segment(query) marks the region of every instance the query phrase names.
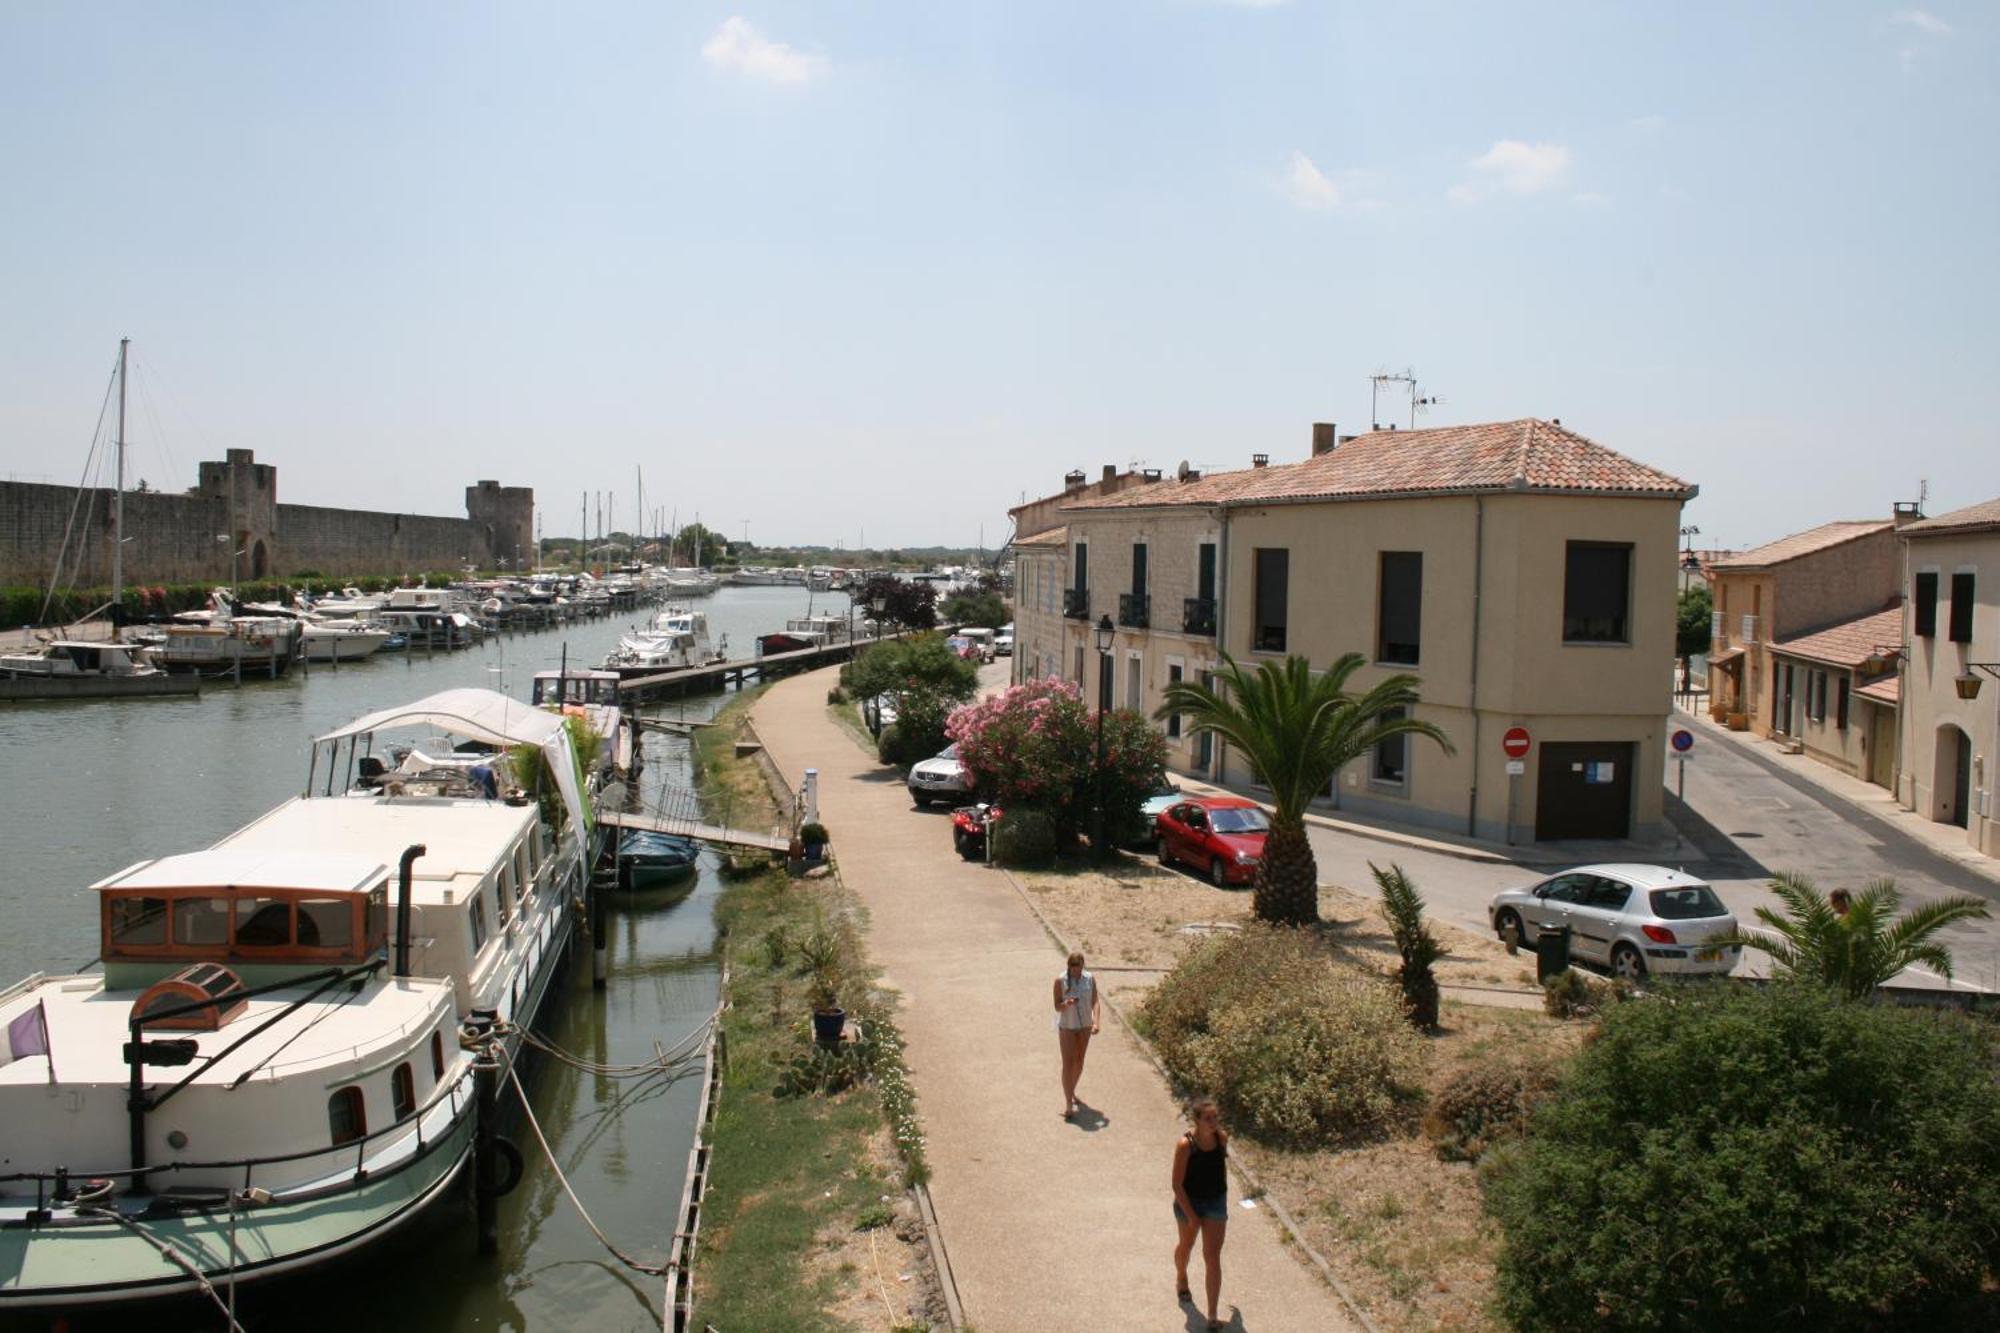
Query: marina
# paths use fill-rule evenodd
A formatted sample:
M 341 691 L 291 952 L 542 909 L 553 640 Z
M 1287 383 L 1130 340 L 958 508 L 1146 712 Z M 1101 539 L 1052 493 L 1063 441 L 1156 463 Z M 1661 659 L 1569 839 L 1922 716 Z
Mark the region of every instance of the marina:
M 0 711 L 0 768 L 14 818 L 36 821 L 45 835 L 22 845 L 0 893 L 18 927 L 0 944 L 0 977 L 91 973 L 101 949 L 95 900 L 121 875 L 198 879 L 189 857 L 268 856 L 303 839 L 294 823 L 317 807 L 343 807 L 346 765 L 313 764 L 315 798 L 300 799 L 312 737 L 335 739 L 359 717 L 441 695 L 503 693 L 520 715 L 547 717 L 528 702 L 535 677 L 603 657 L 621 631 L 614 618 L 551 633 L 496 635 L 461 653 L 403 654 L 209 691 L 207 697 L 154 700 L 144 705 L 46 703 Z M 718 994 L 711 907 L 718 888 L 715 851 L 699 851 L 690 877 L 669 873 L 614 896 L 604 923 L 609 984 L 593 991 L 591 960 L 575 950 L 568 969 L 551 973 L 539 1028 L 547 1043 L 590 1067 L 538 1056 L 521 1063 L 521 1080 L 553 1152 L 594 1222 L 626 1252 L 657 1265 L 667 1254 L 702 1091 L 684 1069 L 623 1081 L 589 1070 L 648 1064 L 660 1049 L 701 1033 Z M 581 1220 L 525 1127 L 508 1131 L 525 1157 L 521 1185 L 495 1202 L 493 1258 L 478 1256 L 470 1189 L 435 1178 L 442 1199 L 381 1243 L 266 1288 L 246 1280 L 235 1295 L 243 1327 L 348 1328 L 358 1319 L 411 1328 L 659 1326 L 663 1284 L 620 1267 Z M 692 809 L 684 739 L 674 734 L 706 719 L 719 695 L 672 706 L 642 741 L 647 761 L 638 779 L 641 812 Z M 719 630 L 745 641 L 805 610 L 806 588 L 722 588 L 704 607 Z M 412 1058 L 420 1100 L 445 1087 L 423 1122 L 426 1156 L 458 1152 L 449 1107 L 458 1088 L 448 1075 L 434 1085 L 426 1050 Z M 197 1300 L 167 1307 L 157 1327 L 216 1327 L 215 1307 Z M 446 763 L 436 794 L 359 801 L 359 806 L 433 803 L 462 775 Z M 70 1327 L 118 1326 L 118 1315 L 75 1311 Z M 50 1028 L 56 1070 L 73 1038 L 60 1022 Z M 368 881 L 394 905 L 394 857 L 386 874 Z M 390 1124 L 390 1085 L 369 1126 Z M 585 680 L 572 707 L 593 707 L 592 687 Z M 457 1006 L 430 982 L 431 1005 Z M 76 1159 L 79 1171 L 121 1165 Z M 489 813 L 524 818 L 502 800 Z M 155 1254 L 163 1279 L 174 1268 Z

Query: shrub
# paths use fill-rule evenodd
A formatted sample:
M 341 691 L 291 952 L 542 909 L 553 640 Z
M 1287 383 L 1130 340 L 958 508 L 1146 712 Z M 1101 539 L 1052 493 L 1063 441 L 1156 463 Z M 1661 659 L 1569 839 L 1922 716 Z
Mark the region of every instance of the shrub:
M 1054 861 L 1059 849 L 1054 824 L 1046 812 L 1029 808 L 1004 811 L 1002 818 L 989 829 L 995 861 L 1001 865 L 1029 868 L 1045 867 Z
M 828 833 L 824 825 L 815 821 L 803 824 L 799 831 L 800 840 L 804 843 L 809 844 L 817 843 L 823 844 L 829 841 Z
M 1382 909 L 1402 958 L 1397 978 L 1411 1022 L 1426 1031 L 1438 1027 L 1440 990 L 1431 967 L 1448 952 L 1423 917 L 1424 903 L 1420 893 L 1399 865 L 1393 863 L 1386 871 L 1369 862 L 1370 870 L 1382 894 Z
M 1589 1017 L 1628 997 L 1630 990 L 1626 983 L 1595 977 L 1572 966 L 1543 983 L 1543 1008 L 1549 1016 L 1560 1019 L 1572 1019 Z
M 1447 1160 L 1476 1160 L 1496 1143 L 1523 1133 L 1529 1112 L 1549 1096 L 1555 1084 L 1554 1071 L 1539 1065 L 1505 1066 L 1479 1066 L 1459 1073 L 1434 1098 L 1425 1118 L 1425 1129 L 1437 1143 L 1439 1156 Z
M 1554 1097 L 1531 1117 L 1528 1137 L 1491 1176 L 1487 1203 L 1504 1228 L 1498 1303 L 1517 1329 L 1853 1329 L 1973 1326 L 1965 1310 L 2000 1255 L 2000 1101 L 1991 1031 L 1959 1015 L 1842 1001 L 1819 986 L 1709 987 L 1615 1006 L 1605 1014 L 1599 1039 L 1579 1054 Z
M 1400 1103 L 1415 1093 L 1423 1057 L 1422 1041 L 1408 1023 L 1395 994 L 1374 977 L 1335 963 L 1326 945 L 1311 931 L 1256 925 L 1238 934 L 1217 935 L 1190 949 L 1149 998 L 1142 1014 L 1163 1060 L 1181 1082 L 1215 1095 L 1231 1124 L 1270 1139 L 1305 1144 L 1355 1141 L 1378 1129 Z
M 914 691 L 902 695 L 898 702 L 898 718 L 892 729 L 898 733 L 898 756 L 890 762 L 907 765 L 933 757 L 946 748 L 945 719 L 951 705 L 948 699 L 930 692 Z
M 829 705 L 839 705 L 847 702 L 848 697 L 844 688 L 838 684 L 828 689 L 826 701 Z

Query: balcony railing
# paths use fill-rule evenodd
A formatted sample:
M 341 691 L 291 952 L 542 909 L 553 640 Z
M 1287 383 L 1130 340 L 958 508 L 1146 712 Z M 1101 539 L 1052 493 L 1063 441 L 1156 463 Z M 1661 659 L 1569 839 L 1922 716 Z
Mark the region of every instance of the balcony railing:
M 1183 605 L 1183 632 L 1188 634 L 1213 637 L 1216 632 L 1216 604 L 1213 598 L 1186 598 Z
M 1134 593 L 1125 593 L 1119 595 L 1118 625 L 1136 628 L 1147 628 L 1149 624 L 1150 597 L 1144 594 Z
M 1063 591 L 1063 613 L 1066 618 L 1088 621 L 1090 617 L 1090 601 L 1088 588 L 1068 588 Z

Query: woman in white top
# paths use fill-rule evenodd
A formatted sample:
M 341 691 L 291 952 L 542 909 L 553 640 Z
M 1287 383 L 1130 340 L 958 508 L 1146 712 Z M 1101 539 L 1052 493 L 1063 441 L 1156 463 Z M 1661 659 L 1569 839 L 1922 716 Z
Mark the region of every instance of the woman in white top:
M 1084 969 L 1084 957 L 1079 951 L 1068 956 L 1066 971 L 1053 982 L 1053 1002 L 1062 1058 L 1062 1079 L 1065 1104 L 1063 1119 L 1075 1116 L 1079 1105 L 1076 1092 L 1090 1038 L 1099 1031 L 1100 1020 L 1099 997 L 1094 977 Z

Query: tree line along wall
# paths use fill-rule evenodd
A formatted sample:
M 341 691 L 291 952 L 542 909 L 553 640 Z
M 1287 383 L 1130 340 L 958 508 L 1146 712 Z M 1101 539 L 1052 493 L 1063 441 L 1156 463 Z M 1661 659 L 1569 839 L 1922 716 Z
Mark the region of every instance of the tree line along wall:
M 504 510 L 499 522 L 299 505 L 276 505 L 273 531 L 263 532 L 232 525 L 232 505 L 227 495 L 127 491 L 124 497 L 124 581 L 129 585 L 227 581 L 231 575 L 231 552 L 241 550 L 235 573 L 241 579 L 276 577 L 304 569 L 327 575 L 393 575 L 473 565 L 492 568 L 524 524 L 532 530 L 532 492 L 522 488 L 495 488 L 487 495 Z M 113 492 L 107 488 L 79 488 L 38 483 L 0 482 L 0 585 L 106 588 L 112 582 Z M 68 549 L 57 569 L 67 531 Z

